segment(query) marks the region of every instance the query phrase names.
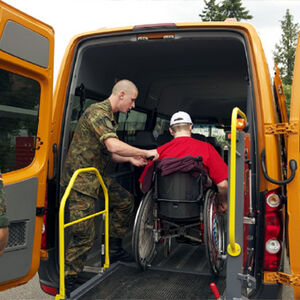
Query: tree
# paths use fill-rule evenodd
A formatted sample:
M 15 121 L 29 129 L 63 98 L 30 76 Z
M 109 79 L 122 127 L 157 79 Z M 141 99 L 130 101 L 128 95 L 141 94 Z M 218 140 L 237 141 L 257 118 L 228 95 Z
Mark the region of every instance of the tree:
M 280 71 L 282 81 L 284 85 L 291 85 L 293 76 L 294 63 L 295 57 L 295 53 L 297 44 L 297 40 L 299 29 L 299 23 L 293 23 L 293 17 L 290 13 L 288 8 L 284 17 L 281 22 L 281 26 L 282 32 L 280 42 L 275 44 L 275 51 L 273 51 L 273 55 L 274 59 L 277 64 Z
M 219 4 L 216 3 L 216 0 L 203 0 L 205 4 L 205 6 L 202 12 L 202 14 L 199 14 L 199 15 L 204 22 L 209 21 L 223 21 L 223 17 L 221 13 L 221 10 Z
M 238 20 L 236 21 L 252 19 L 253 18 L 252 15 L 250 15 L 248 10 L 242 6 L 242 1 L 240 0 L 224 0 L 221 6 L 221 12 L 224 18 L 224 20 L 227 18 L 235 18 Z
M 198 15 L 201 17 L 202 21 L 223 21 L 227 18 L 236 18 L 238 22 L 239 21 L 243 19 L 245 20 L 250 19 L 252 19 L 252 17 L 249 13 L 249 11 L 245 9 L 242 5 L 242 0 L 224 0 L 220 2 L 221 1 L 211 0 L 203 0 L 205 4 L 205 6 L 202 12 L 202 14 Z

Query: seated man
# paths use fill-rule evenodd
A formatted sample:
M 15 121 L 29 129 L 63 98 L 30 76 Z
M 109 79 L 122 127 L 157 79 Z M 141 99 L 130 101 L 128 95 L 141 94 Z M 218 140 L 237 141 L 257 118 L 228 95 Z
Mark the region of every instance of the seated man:
M 171 141 L 157 148 L 157 151 L 159 155 L 159 160 L 166 158 L 175 157 L 179 158 L 191 155 L 194 157 L 201 156 L 203 160 L 203 165 L 207 168 L 209 176 L 218 189 L 218 210 L 220 214 L 224 214 L 227 209 L 228 169 L 226 164 L 213 146 L 208 143 L 192 138 L 191 135 L 193 124 L 190 115 L 184 111 L 179 111 L 171 116 L 169 132 L 174 137 Z M 139 179 L 140 185 L 143 192 L 147 191 L 143 188 L 145 183 L 145 177 L 149 168 L 154 162 L 150 162 L 145 168 Z

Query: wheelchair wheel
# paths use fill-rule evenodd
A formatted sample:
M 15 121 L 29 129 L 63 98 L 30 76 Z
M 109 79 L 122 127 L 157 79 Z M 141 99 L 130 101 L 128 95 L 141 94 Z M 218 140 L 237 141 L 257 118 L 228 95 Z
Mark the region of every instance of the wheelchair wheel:
M 224 259 L 222 257 L 223 254 L 225 254 L 226 243 L 225 238 L 225 223 L 224 216 L 220 216 L 217 212 L 216 196 L 216 192 L 210 189 L 206 193 L 205 197 L 204 210 L 204 236 L 205 246 L 207 258 L 210 264 L 211 270 L 214 275 L 218 275 L 223 268 L 225 263 Z
M 139 266 L 144 270 L 149 267 L 156 253 L 154 235 L 153 228 L 154 230 L 154 214 L 153 216 L 154 209 L 153 190 L 150 190 L 143 198 L 139 206 L 135 219 L 133 230 L 132 243 L 133 253 L 136 261 Z

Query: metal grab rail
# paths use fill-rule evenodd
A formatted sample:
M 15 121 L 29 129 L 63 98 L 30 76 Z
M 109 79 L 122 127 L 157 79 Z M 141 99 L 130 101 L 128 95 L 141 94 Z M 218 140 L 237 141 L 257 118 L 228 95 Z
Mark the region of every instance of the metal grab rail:
M 247 124 L 247 118 L 245 114 L 237 107 L 235 107 L 232 112 L 231 125 L 231 138 L 230 173 L 230 193 L 229 216 L 229 243 L 227 249 L 228 254 L 232 256 L 238 256 L 241 252 L 241 248 L 239 244 L 235 243 L 235 208 L 236 186 L 236 138 L 237 116 L 238 114 L 243 117 Z
M 108 193 L 107 189 L 99 172 L 96 168 L 92 167 L 88 168 L 84 168 L 76 170 L 72 176 L 60 203 L 59 216 L 59 243 L 60 281 L 60 293 L 56 295 L 55 300 L 65 299 L 65 259 L 64 255 L 65 250 L 64 229 L 75 224 L 97 216 L 104 213 L 105 219 L 105 263 L 104 261 L 103 269 L 109 268 L 109 239 L 108 235 L 109 217 L 109 202 Z M 76 179 L 79 174 L 84 172 L 95 172 L 102 188 L 104 193 L 105 201 L 105 208 L 104 210 L 80 219 L 65 224 L 64 221 L 65 204 L 73 186 Z

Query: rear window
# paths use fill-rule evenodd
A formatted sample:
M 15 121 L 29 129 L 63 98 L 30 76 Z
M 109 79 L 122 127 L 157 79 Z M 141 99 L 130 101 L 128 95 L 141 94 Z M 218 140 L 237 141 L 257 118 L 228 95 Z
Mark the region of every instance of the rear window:
M 40 97 L 40 86 L 38 82 L 34 80 L 5 70 L 0 69 L 0 168 L 3 173 L 21 169 L 31 164 L 35 155 L 35 140 L 37 136 L 38 120 Z

